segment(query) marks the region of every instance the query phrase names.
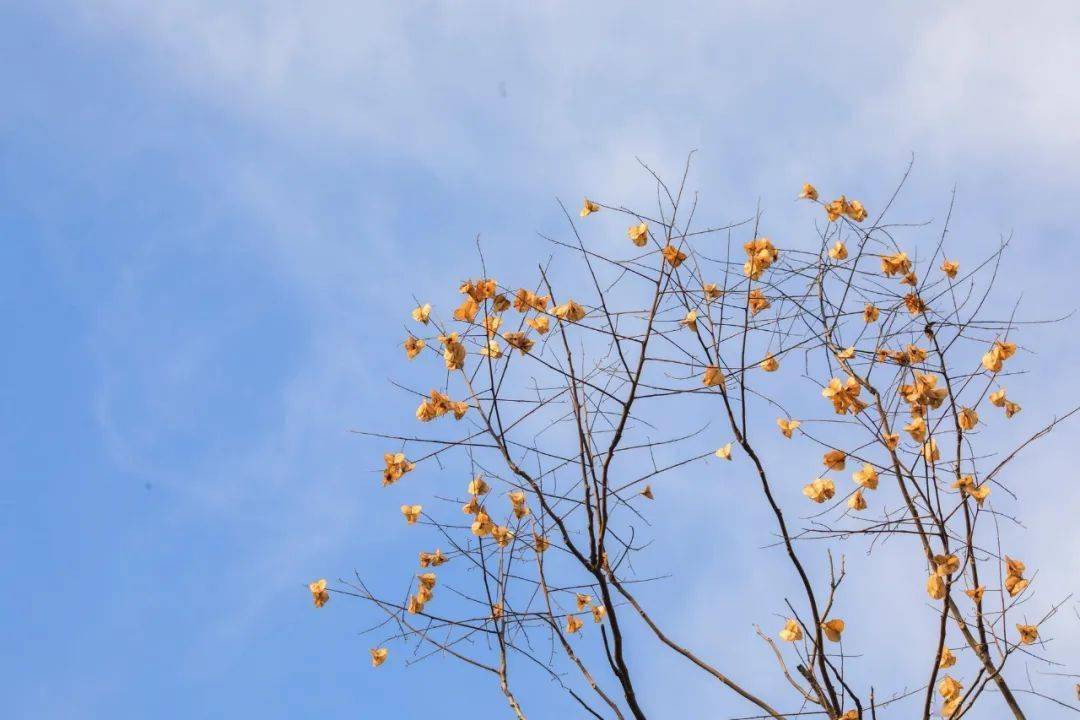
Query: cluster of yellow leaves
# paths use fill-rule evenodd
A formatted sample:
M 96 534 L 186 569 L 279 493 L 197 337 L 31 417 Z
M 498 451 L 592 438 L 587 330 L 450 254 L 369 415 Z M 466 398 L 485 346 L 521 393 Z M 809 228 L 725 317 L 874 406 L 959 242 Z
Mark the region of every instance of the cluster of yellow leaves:
M 729 461 L 731 460 L 732 447 L 732 443 L 729 442 L 715 451 L 715 454 L 718 458 Z
M 388 648 L 376 648 L 370 650 L 371 662 L 373 667 L 379 667 L 385 662 L 388 656 Z
M 481 476 L 476 476 L 468 485 L 467 490 L 471 497 L 469 502 L 461 507 L 465 514 L 472 516 L 471 530 L 472 534 L 478 537 L 484 537 L 490 535 L 500 547 L 505 547 L 513 537 L 513 533 L 506 527 L 495 525 L 480 500 L 481 497 L 489 492 L 490 488 Z
M 899 395 L 909 405 L 912 421 L 903 427 L 916 443 L 924 443 L 923 454 L 928 463 L 936 462 L 940 457 L 935 440 L 926 441 L 927 426 L 925 418 L 928 410 L 939 408 L 948 394 L 948 389 L 937 387 L 938 376 L 927 373 L 915 373 L 913 383 L 901 385 L 898 390 Z
M 526 504 L 526 497 L 524 491 L 513 491 L 508 494 L 508 497 L 511 502 L 514 514 L 517 519 L 521 519 L 529 515 L 530 511 Z
M 327 587 L 327 581 L 324 579 L 320 579 L 313 582 L 309 583 L 309 589 L 312 595 L 315 608 L 321 608 L 329 601 L 330 597 Z
M 540 312 L 546 312 L 550 300 L 550 296 L 540 296 L 529 290 L 523 288 L 516 291 L 515 298 L 513 302 L 514 309 L 521 313 L 524 313 L 531 309 Z
M 1015 597 L 1023 592 L 1029 585 L 1029 581 L 1023 577 L 1026 567 L 1024 562 L 1005 556 L 1006 572 L 1006 576 L 1004 584 L 1006 590 L 1011 597 Z
M 697 325 L 698 313 L 696 309 L 688 311 L 683 320 L 679 321 L 681 325 L 693 331 L 697 332 Z
M 779 361 L 770 353 L 759 363 L 759 367 L 766 372 L 774 372 L 779 369 L 780 365 Z
M 761 274 L 778 258 L 778 252 L 769 238 L 760 237 L 743 244 L 747 259 L 744 264 L 744 274 L 748 277 L 755 280 L 760 278 Z
M 844 216 L 856 222 L 861 222 L 867 218 L 867 212 L 861 202 L 857 200 L 847 200 L 845 196 L 841 195 L 840 197 L 825 205 L 825 210 L 829 221 L 833 222 Z
M 415 414 L 417 419 L 424 423 L 451 412 L 456 420 L 460 420 L 466 413 L 469 407 L 466 401 L 453 401 L 446 395 L 436 390 L 431 390 L 429 399 L 425 399 L 418 407 Z
M 571 634 L 579 632 L 583 628 L 584 624 L 576 615 L 567 615 L 566 632 Z
M 1012 417 L 1021 410 L 1020 405 L 1007 399 L 1006 394 L 1006 388 L 1001 388 L 987 396 L 992 405 L 1004 408 L 1007 419 Z
M 978 484 L 977 485 L 972 475 L 963 475 L 952 485 L 953 489 L 958 489 L 964 494 L 975 499 L 980 507 L 991 492 L 991 487 L 988 483 Z
M 585 197 L 583 202 L 583 206 L 580 212 L 580 217 L 584 218 L 592 213 L 597 212 L 601 209 L 599 205 Z
M 575 598 L 578 612 L 584 612 L 588 607 L 595 623 L 601 623 L 606 615 L 606 607 L 602 604 L 597 604 L 590 606 L 592 603 L 592 596 L 587 594 L 577 593 Z M 580 629 L 581 625 L 577 623 L 576 628 Z M 576 632 L 576 630 L 571 631 L 567 630 L 571 632 Z M 570 615 L 571 618 L 575 616 Z
M 943 647 L 938 666 L 941 669 L 947 669 L 955 665 L 957 658 L 948 647 Z
M 705 299 L 710 302 L 720 298 L 723 294 L 723 291 L 714 283 L 703 283 L 703 291 Z
M 880 313 L 879 309 L 871 303 L 867 303 L 864 308 L 863 315 L 864 323 L 869 324 L 874 323 L 879 319 Z
M 817 201 L 819 197 L 819 194 L 816 188 L 810 183 L 805 183 L 799 196 L 797 197 L 800 199 L 807 199 L 813 201 Z
M 835 260 L 840 261 L 846 260 L 848 257 L 848 251 L 845 244 L 841 241 L 837 240 L 828 252 L 829 257 Z
M 433 589 L 437 581 L 435 573 L 430 572 L 417 575 L 418 585 L 417 592 L 411 596 L 407 604 L 406 609 L 410 614 L 417 614 L 423 612 L 425 605 L 433 598 Z
M 924 415 L 926 408 L 935 409 L 939 408 L 944 400 L 948 395 L 947 389 L 937 387 L 938 376 L 928 373 L 915 373 L 913 384 L 904 384 L 899 387 L 898 392 L 903 399 L 913 408 L 918 408 L 918 412 L 912 414 Z
M 864 490 L 876 490 L 878 486 L 879 480 L 878 473 L 874 466 L 868 463 L 864 463 L 861 469 L 856 471 L 851 475 L 858 488 L 848 501 L 848 507 L 853 510 L 863 510 L 868 506 L 863 496 Z
M 941 271 L 950 279 L 954 279 L 958 273 L 959 269 L 959 262 L 946 259 L 942 262 Z
M 953 716 L 959 708 L 961 702 L 963 698 L 962 693 L 963 685 L 958 681 L 949 675 L 945 675 L 938 686 L 938 692 L 945 699 L 941 711 L 942 718 L 949 718 Z
M 916 364 L 925 360 L 928 355 L 928 351 L 913 344 L 909 344 L 902 350 L 898 350 L 894 351 L 883 348 L 879 348 L 876 352 L 876 358 L 879 362 L 892 361 L 900 365 L 905 366 Z
M 862 388 L 855 377 L 849 376 L 845 382 L 833 377 L 828 384 L 822 391 L 822 396 L 831 401 L 833 405 L 835 413 L 843 415 L 849 412 L 853 414 L 860 412 L 866 408 L 866 404 L 858 399 Z
M 960 561 L 958 557 L 952 554 L 946 555 L 935 555 L 933 559 L 934 563 L 934 570 L 928 579 L 926 586 L 927 593 L 932 599 L 939 600 L 944 598 L 947 592 L 947 579 L 960 568 Z
M 446 336 L 440 336 L 439 339 L 443 346 L 443 353 L 444 363 L 447 369 L 452 370 L 459 370 L 463 368 L 466 355 L 466 351 L 465 347 L 461 342 L 457 333 L 453 332 Z
M 1015 354 L 1017 348 L 1016 343 L 1000 341 L 995 341 L 989 350 L 983 356 L 981 361 L 984 368 L 993 373 L 1001 372 L 1003 362 Z
M 489 278 L 463 282 L 458 289 L 466 296 L 453 315 L 453 319 L 474 324 L 483 302 L 490 300 L 494 314 L 485 316 L 481 324 L 489 338 L 478 354 L 494 359 L 502 357 L 504 353 L 496 337 L 504 321 L 499 314 L 512 307 L 523 314 L 533 309 L 538 314 L 524 321 L 541 335 L 547 333 L 550 328 L 547 312 L 550 296 L 542 296 L 526 289 L 517 290 L 513 301 L 498 292 L 497 280 Z M 448 370 L 463 369 L 467 351 L 457 332 L 453 332 L 438 338 L 443 347 L 443 359 Z M 510 347 L 517 349 L 523 356 L 532 349 L 535 343 L 522 332 L 505 332 L 502 337 Z M 586 315 L 582 306 L 572 300 L 552 311 L 555 316 L 575 323 Z M 408 358 L 413 360 L 426 346 L 426 340 L 410 335 L 403 344 Z M 430 323 L 431 304 L 426 303 L 412 310 L 413 319 L 424 324 Z M 422 420 L 439 416 L 431 412 L 437 408 L 429 403 L 416 413 Z
M 628 237 L 635 246 L 639 247 L 643 247 L 647 244 L 648 238 L 648 224 L 644 222 L 640 223 L 640 224 L 629 227 L 627 231 Z
M 385 486 L 390 485 L 398 480 L 405 474 L 411 471 L 415 468 L 415 464 L 407 460 L 403 453 L 384 453 L 384 462 L 385 465 L 382 476 L 382 484 Z

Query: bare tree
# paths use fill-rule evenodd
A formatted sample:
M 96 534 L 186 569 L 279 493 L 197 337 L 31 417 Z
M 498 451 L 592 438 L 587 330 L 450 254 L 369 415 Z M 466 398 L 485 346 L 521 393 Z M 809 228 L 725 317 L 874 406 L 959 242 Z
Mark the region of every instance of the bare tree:
M 947 228 L 913 227 L 931 238 L 917 255 L 900 247 L 887 215 L 908 174 L 875 218 L 856 200 L 821 201 L 810 184 L 799 195 L 819 220 L 813 249 L 778 246 L 759 234 L 759 216 L 725 227 L 695 227 L 696 198 L 685 193 L 689 161 L 678 185 L 670 186 L 643 164 L 657 190 L 656 208 L 649 213 L 587 200 L 577 218 L 565 209 L 568 238 L 548 238 L 561 261 L 540 266 L 528 287 L 503 286 L 489 274 L 481 252 L 478 279 L 460 283 L 461 304 L 446 318 L 419 304 L 403 345 L 410 360 L 430 365 L 433 388 L 401 388 L 417 400 L 416 418 L 435 431 L 406 436 L 364 432 L 386 443 L 382 484 L 404 484 L 418 465 L 443 467 L 455 490 L 401 508 L 405 521 L 427 529 L 416 573 L 400 596 L 372 589 L 360 574 L 333 587 L 312 583 L 317 606 L 334 594 L 362 598 L 382 613 L 372 663 L 380 666 L 395 643 L 411 649 L 411 663 L 436 656 L 458 660 L 490 675 L 514 716 L 525 719 L 529 687 L 518 687 L 519 668 L 546 674 L 592 718 L 647 718 L 627 629 L 637 627 L 744 700 L 756 718 L 814 716 L 838 720 L 901 716 L 961 718 L 979 703 L 998 703 L 997 717 L 1031 718 L 1023 697 L 1077 710 L 1075 701 L 1009 685 L 1003 670 L 1019 654 L 1042 661 L 1047 624 L 1061 602 L 1036 614 L 1018 607 L 1032 596 L 1034 573 L 1001 549 L 1000 523 L 1012 521 L 993 507 L 1009 462 L 1077 409 L 1072 409 L 1003 453 L 980 448 L 980 431 L 1021 411 L 1003 385 L 1016 363 L 1018 320 L 985 316 L 1007 241 L 969 267 L 945 256 Z M 633 560 L 645 551 L 650 502 L 668 478 L 702 463 L 735 458 L 761 493 L 760 517 L 770 523 L 800 592 L 774 607 L 786 619 L 759 633 L 790 692 L 765 698 L 752 678 L 717 666 L 704 648 L 665 630 L 639 589 L 669 580 L 639 575 Z M 867 551 L 893 537 L 925 564 L 926 586 L 901 589 L 932 603 L 935 642 L 921 662 L 896 672 L 912 679 L 902 688 L 864 687 L 852 677 L 860 658 L 843 651 L 844 622 L 834 610 L 845 588 L 846 565 L 835 544 L 861 538 Z M 795 507 L 783 507 L 776 478 L 785 462 L 758 449 L 767 433 L 819 447 L 823 461 Z M 630 226 L 620 258 L 587 247 L 578 229 L 596 212 L 621 214 Z M 783 367 L 815 401 L 814 416 L 797 417 L 772 374 Z M 704 430 L 670 432 L 674 416 L 718 424 L 729 443 L 703 450 Z M 573 280 L 553 277 L 563 260 L 578 270 Z M 727 579 L 716 593 L 734 592 Z

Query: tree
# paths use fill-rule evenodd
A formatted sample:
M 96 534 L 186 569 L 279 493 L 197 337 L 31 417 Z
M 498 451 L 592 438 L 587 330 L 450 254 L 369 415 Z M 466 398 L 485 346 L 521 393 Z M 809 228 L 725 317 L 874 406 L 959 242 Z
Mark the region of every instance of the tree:
M 725 227 L 695 228 L 696 199 L 685 195 L 686 173 L 674 188 L 646 167 L 657 188 L 657 207 L 652 214 L 586 199 L 577 219 L 563 207 L 572 240 L 548 239 L 579 271 L 574 278 L 555 279 L 551 262 L 539 267 L 529 286 L 503 285 L 489 275 L 480 252 L 481 278 L 460 283 L 461 304 L 442 318 L 426 301 L 415 308 L 404 350 L 409 360 L 429 364 L 436 389 L 404 390 L 417 396 L 416 418 L 436 431 L 406 436 L 366 432 L 387 444 L 381 483 L 406 487 L 417 466 L 438 467 L 453 484 L 450 493 L 401 505 L 404 521 L 427 529 L 408 591 L 399 597 L 371 589 L 361 575 L 328 589 L 324 580 L 310 586 L 318 607 L 334 594 L 362 598 L 383 614 L 373 666 L 388 660 L 391 644 L 413 645 L 414 660 L 436 656 L 464 662 L 490 675 L 516 717 L 525 718 L 527 693 L 515 683 L 519 666 L 545 673 L 592 718 L 656 717 L 639 698 L 628 627 L 635 626 L 740 697 L 761 717 L 815 716 L 838 720 L 900 716 L 962 718 L 978 704 L 998 702 L 997 716 L 1027 717 L 1023 695 L 1068 705 L 1031 688 L 1013 688 L 1003 669 L 1018 654 L 1042 660 L 1047 624 L 1061 603 L 1033 611 L 1033 571 L 1001 549 L 1001 524 L 1012 518 L 995 508 L 1009 462 L 1076 409 L 1010 448 L 984 447 L 983 430 L 1021 412 L 1004 385 L 1016 364 L 1018 320 L 984 316 L 1007 241 L 968 268 L 945 253 L 949 219 L 923 255 L 902 247 L 886 217 L 908 174 L 875 218 L 858 200 L 823 201 L 808 183 L 798 198 L 821 213 L 812 248 L 775 243 L 760 234 L 760 216 Z M 781 618 L 757 633 L 791 692 L 764 698 L 754 681 L 711 663 L 708 650 L 664 630 L 643 591 L 672 581 L 638 574 L 633 561 L 647 552 L 650 505 L 672 476 L 737 459 L 739 481 L 758 488 L 757 514 L 771 526 L 799 592 L 790 597 L 760 600 Z M 875 687 L 857 674 L 860 653 L 845 652 L 845 633 L 858 633 L 872 650 L 872 630 L 846 626 L 839 612 L 847 570 L 837 543 L 858 541 L 867 554 L 890 538 L 925 566 L 925 587 L 897 587 L 933 609 L 926 614 L 935 638 L 918 665 L 897 671 L 909 680 L 900 688 Z M 822 459 L 796 498 L 783 481 L 785 460 L 760 450 L 776 440 L 818 448 Z M 578 230 L 597 212 L 625 215 L 629 228 L 619 258 L 587 246 Z M 737 591 L 739 578 L 717 578 L 717 594 Z M 703 421 L 693 432 L 672 432 L 676 419 Z

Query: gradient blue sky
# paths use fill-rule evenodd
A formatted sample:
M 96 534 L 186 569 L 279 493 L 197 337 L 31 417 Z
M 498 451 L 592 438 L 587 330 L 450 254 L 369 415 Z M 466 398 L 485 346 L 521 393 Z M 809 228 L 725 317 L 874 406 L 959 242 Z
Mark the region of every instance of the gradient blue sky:
M 400 368 L 399 335 L 415 290 L 473 275 L 473 237 L 482 234 L 491 266 L 547 256 L 535 233 L 562 229 L 555 196 L 575 204 L 586 191 L 629 204 L 649 200 L 652 188 L 635 165 L 635 155 L 671 174 L 694 148 L 700 152 L 691 182 L 715 221 L 743 219 L 761 199 L 773 238 L 812 230 L 790 199 L 806 179 L 880 204 L 915 152 L 916 168 L 899 210 L 910 219 L 939 219 L 956 184 L 955 254 L 975 256 L 1014 232 L 1007 306 L 1021 294 L 1030 313 L 1075 309 L 1080 187 L 1080 22 L 1073 3 L 831 3 L 697 3 L 662 9 L 656 3 L 510 4 L 180 1 L 0 2 L 0 286 L 9 329 L 0 358 L 0 464 L 5 490 L 0 527 L 6 585 L 0 607 L 2 715 L 13 718 L 420 717 L 438 696 L 441 718 L 505 712 L 493 688 L 473 689 L 473 673 L 449 663 L 369 671 L 366 610 L 341 601 L 314 613 L 303 583 L 360 569 L 377 579 L 399 578 L 388 559 L 413 556 L 398 517 L 369 472 L 383 448 L 346 433 L 386 409 L 385 425 L 407 427 L 413 409 L 385 381 Z M 1040 567 L 1043 605 L 1080 589 L 1080 533 L 1072 516 L 1080 496 L 1073 476 L 1056 485 L 1076 445 L 1076 429 L 1067 427 L 1017 472 L 1028 528 L 1012 541 Z M 713 613 L 752 610 L 754 592 L 771 593 L 767 572 L 721 608 L 712 605 L 707 570 L 675 548 L 667 555 L 679 589 L 671 615 L 677 629 L 716 639 L 714 658 L 771 673 L 770 659 L 713 627 Z M 1017 438 L 1080 396 L 1073 370 L 1080 347 L 1074 320 L 1062 330 L 1032 332 L 1031 377 L 1015 384 L 1029 399 L 1013 430 Z M 651 650 L 637 659 L 653 678 L 645 702 L 670 708 L 665 717 L 696 717 L 701 706 L 737 715 L 744 707 Z M 736 563 L 768 538 L 748 525 L 745 536 L 720 544 L 712 569 Z M 1080 658 L 1080 621 L 1057 627 L 1056 657 Z M 880 641 L 900 655 L 908 649 L 902 613 L 900 608 Z M 534 718 L 558 712 L 534 699 Z M 1034 394 L 1039 380 L 1054 388 L 1048 398 Z M 1040 705 L 1039 718 L 1066 716 Z

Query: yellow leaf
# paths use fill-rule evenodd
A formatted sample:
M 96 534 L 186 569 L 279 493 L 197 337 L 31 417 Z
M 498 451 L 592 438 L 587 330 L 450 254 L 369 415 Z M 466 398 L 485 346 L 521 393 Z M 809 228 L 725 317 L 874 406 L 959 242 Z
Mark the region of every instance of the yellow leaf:
M 637 225 L 631 226 L 627 231 L 629 238 L 635 246 L 643 247 L 647 244 L 648 238 L 648 227 L 647 223 L 643 222 Z
M 872 490 L 876 490 L 878 486 L 879 478 L 877 471 L 872 464 L 864 463 L 861 469 L 853 473 L 852 477 L 855 483 L 862 488 Z
M 845 628 L 845 622 L 841 619 L 832 619 L 822 623 L 822 629 L 827 639 L 833 642 L 840 642 L 841 636 Z
M 1038 639 L 1039 636 L 1037 626 L 1022 624 L 1017 624 L 1016 627 L 1020 635 L 1020 639 L 1021 643 L 1027 645 L 1035 643 Z
M 802 423 L 798 420 L 788 419 L 782 418 L 778 418 L 776 422 L 782 433 L 786 438 L 791 438 L 794 430 L 798 428 Z
M 802 639 L 803 635 L 802 628 L 795 619 L 788 619 L 784 627 L 779 633 L 779 637 L 786 642 L 796 642 Z
M 802 493 L 816 503 L 823 503 L 832 498 L 835 493 L 835 486 L 833 481 L 828 478 L 818 478 L 803 488 Z
M 669 244 L 662 249 L 662 254 L 666 262 L 670 264 L 673 268 L 677 268 L 686 259 L 687 255 L 683 252 L 674 246 Z
M 330 597 L 327 589 L 327 582 L 324 578 L 319 580 L 309 583 L 309 589 L 312 595 L 314 604 L 316 608 L 321 608 L 329 601 Z
M 469 484 L 467 488 L 468 495 L 478 496 L 486 494 L 490 491 L 490 487 L 486 482 L 481 475 L 476 475 L 474 479 Z
M 592 213 L 597 212 L 601 209 L 599 205 L 585 197 L 583 204 L 583 206 L 580 212 L 580 217 L 584 218 L 585 217 Z
M 846 464 L 846 453 L 839 450 L 830 450 L 823 455 L 823 464 L 830 470 L 840 471 L 844 469 Z
M 572 300 L 570 300 L 565 303 L 553 309 L 552 314 L 560 320 L 576 323 L 586 316 L 586 312 L 583 306 Z
M 409 336 L 404 343 L 404 348 L 406 352 L 408 359 L 413 359 L 422 351 L 426 344 L 425 340 L 410 336 Z
M 702 384 L 707 387 L 720 386 L 724 384 L 725 380 L 724 376 L 717 366 L 710 365 L 706 367 L 705 371 L 702 377 Z

